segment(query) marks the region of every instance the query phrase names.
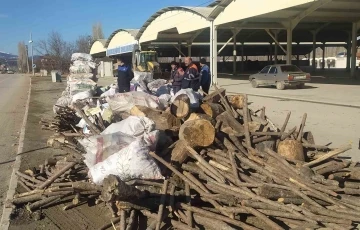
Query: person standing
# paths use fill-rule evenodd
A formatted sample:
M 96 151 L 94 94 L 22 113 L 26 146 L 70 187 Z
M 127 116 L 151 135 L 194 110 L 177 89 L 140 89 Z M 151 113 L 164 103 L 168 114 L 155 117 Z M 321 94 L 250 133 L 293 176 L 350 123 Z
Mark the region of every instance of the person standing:
M 211 86 L 211 80 L 210 69 L 208 65 L 206 64 L 206 60 L 205 58 L 201 58 L 200 63 L 201 68 L 200 75 L 200 82 L 202 90 L 207 94 L 209 94 L 210 84 Z
M 177 63 L 174 61 L 172 61 L 171 64 L 171 68 L 170 81 L 169 81 L 170 83 L 173 82 L 175 76 L 178 72 L 177 69 L 178 71 Z
M 126 66 L 122 57 L 118 57 L 117 59 L 118 69 L 117 81 L 118 83 L 119 93 L 129 92 L 130 90 L 130 81 L 131 81 L 133 77 L 133 73 L 130 66 L 127 65 Z
M 200 77 L 197 66 L 192 62 L 192 58 L 190 57 L 186 57 L 185 60 L 185 65 L 187 68 L 184 74 L 184 76 L 182 82 L 182 89 L 192 88 L 194 91 L 198 91 L 200 87 Z
M 174 75 L 172 83 L 172 87 L 174 95 L 180 90 L 181 90 L 182 86 L 182 83 L 184 74 L 184 70 L 182 68 L 178 68 L 176 73 Z

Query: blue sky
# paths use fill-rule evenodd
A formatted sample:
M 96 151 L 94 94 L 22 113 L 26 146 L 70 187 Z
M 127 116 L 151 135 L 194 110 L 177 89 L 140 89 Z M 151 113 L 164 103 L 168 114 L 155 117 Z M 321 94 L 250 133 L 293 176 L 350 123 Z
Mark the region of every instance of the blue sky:
M 17 54 L 17 43 L 20 41 L 28 42 L 29 38 L 29 34 L 32 30 L 34 41 L 46 38 L 49 32 L 54 31 L 60 32 L 63 36 L 65 40 L 73 41 L 80 35 L 91 34 L 91 28 L 93 23 L 98 22 L 102 22 L 105 37 L 109 36 L 114 30 L 122 28 L 140 28 L 149 17 L 158 10 L 164 7 L 171 6 L 205 6 L 212 2 L 211 0 L 157 0 L 153 1 L 147 0 L 134 0 L 130 1 L 122 0 L 113 1 L 103 0 L 38 0 L 5 0 L 1 1 L 0 14 L 0 51 Z

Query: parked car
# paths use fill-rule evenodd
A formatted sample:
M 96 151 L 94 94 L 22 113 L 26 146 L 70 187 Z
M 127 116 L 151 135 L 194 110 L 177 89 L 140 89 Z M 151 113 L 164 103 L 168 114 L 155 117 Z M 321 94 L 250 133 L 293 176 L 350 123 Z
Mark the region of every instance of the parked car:
M 7 70 L 7 74 L 14 74 L 14 71 L 10 70 Z
M 287 86 L 295 86 L 300 89 L 304 87 L 306 83 L 311 81 L 311 77 L 309 73 L 304 72 L 294 65 L 270 65 L 265 67 L 258 73 L 249 76 L 249 80 L 251 83 L 252 87 L 256 88 L 262 85 L 269 86 L 275 86 L 279 90 L 283 90 Z

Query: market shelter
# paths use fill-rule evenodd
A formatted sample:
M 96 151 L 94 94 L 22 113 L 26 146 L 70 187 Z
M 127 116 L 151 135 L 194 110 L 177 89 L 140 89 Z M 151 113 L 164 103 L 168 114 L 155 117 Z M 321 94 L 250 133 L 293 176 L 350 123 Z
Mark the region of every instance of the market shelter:
M 90 51 L 90 55 L 93 55 L 91 56 L 101 58 L 106 56 L 106 47 L 105 49 L 106 41 L 108 40 L 104 39 L 100 39 L 95 41 L 94 41 L 91 47 Z
M 217 5 L 208 18 L 211 22 L 210 31 L 210 39 L 212 42 L 211 57 L 212 63 L 212 72 L 214 75 L 213 83 L 217 82 L 216 76 L 217 70 L 214 64 L 217 59 L 218 32 L 225 30 L 231 31 L 228 42 L 233 42 L 235 48 L 238 35 L 248 30 L 260 30 L 275 43 L 274 51 L 275 61 L 280 48 L 284 52 L 287 57 L 288 65 L 292 62 L 293 47 L 296 43 L 307 42 L 313 42 L 313 51 L 318 47 L 317 41 L 322 41 L 322 47 L 325 47 L 326 42 L 347 42 L 348 53 L 356 53 L 358 31 L 360 24 L 360 1 L 352 0 L 280 0 L 276 1 L 256 0 L 251 1 L 239 0 L 235 1 L 229 0 L 221 0 Z M 352 55 L 350 63 L 350 56 L 348 60 L 348 65 L 351 69 L 352 76 L 355 76 L 356 55 Z M 281 47 L 279 34 L 286 34 L 286 36 L 281 36 L 286 39 L 286 47 Z

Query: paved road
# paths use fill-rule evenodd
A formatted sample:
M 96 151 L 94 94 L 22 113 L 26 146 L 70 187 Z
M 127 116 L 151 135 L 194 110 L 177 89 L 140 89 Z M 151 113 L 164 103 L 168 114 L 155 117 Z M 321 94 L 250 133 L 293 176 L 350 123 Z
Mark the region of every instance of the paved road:
M 260 95 L 272 97 L 280 97 L 289 98 L 297 100 L 312 101 L 316 101 L 321 103 L 336 104 L 347 106 L 352 106 L 360 108 L 360 95 L 359 91 L 360 85 L 330 84 L 312 83 L 306 84 L 306 88 L 302 89 L 292 88 L 284 90 L 278 90 L 273 87 L 268 87 L 252 88 L 248 80 L 242 80 L 227 78 L 222 78 L 218 80 L 220 85 L 226 88 L 227 92 L 232 93 L 240 92 L 245 93 L 251 95 Z
M 30 79 L 28 76 L 13 74 L 9 75 L 5 74 L 0 74 L 0 181 L 3 183 L 0 183 L 0 215 L 3 211 L 2 205 L 7 193 L 9 180 L 12 172 L 13 161 L 15 158 L 20 130 L 23 122 L 23 118 L 28 94 Z

